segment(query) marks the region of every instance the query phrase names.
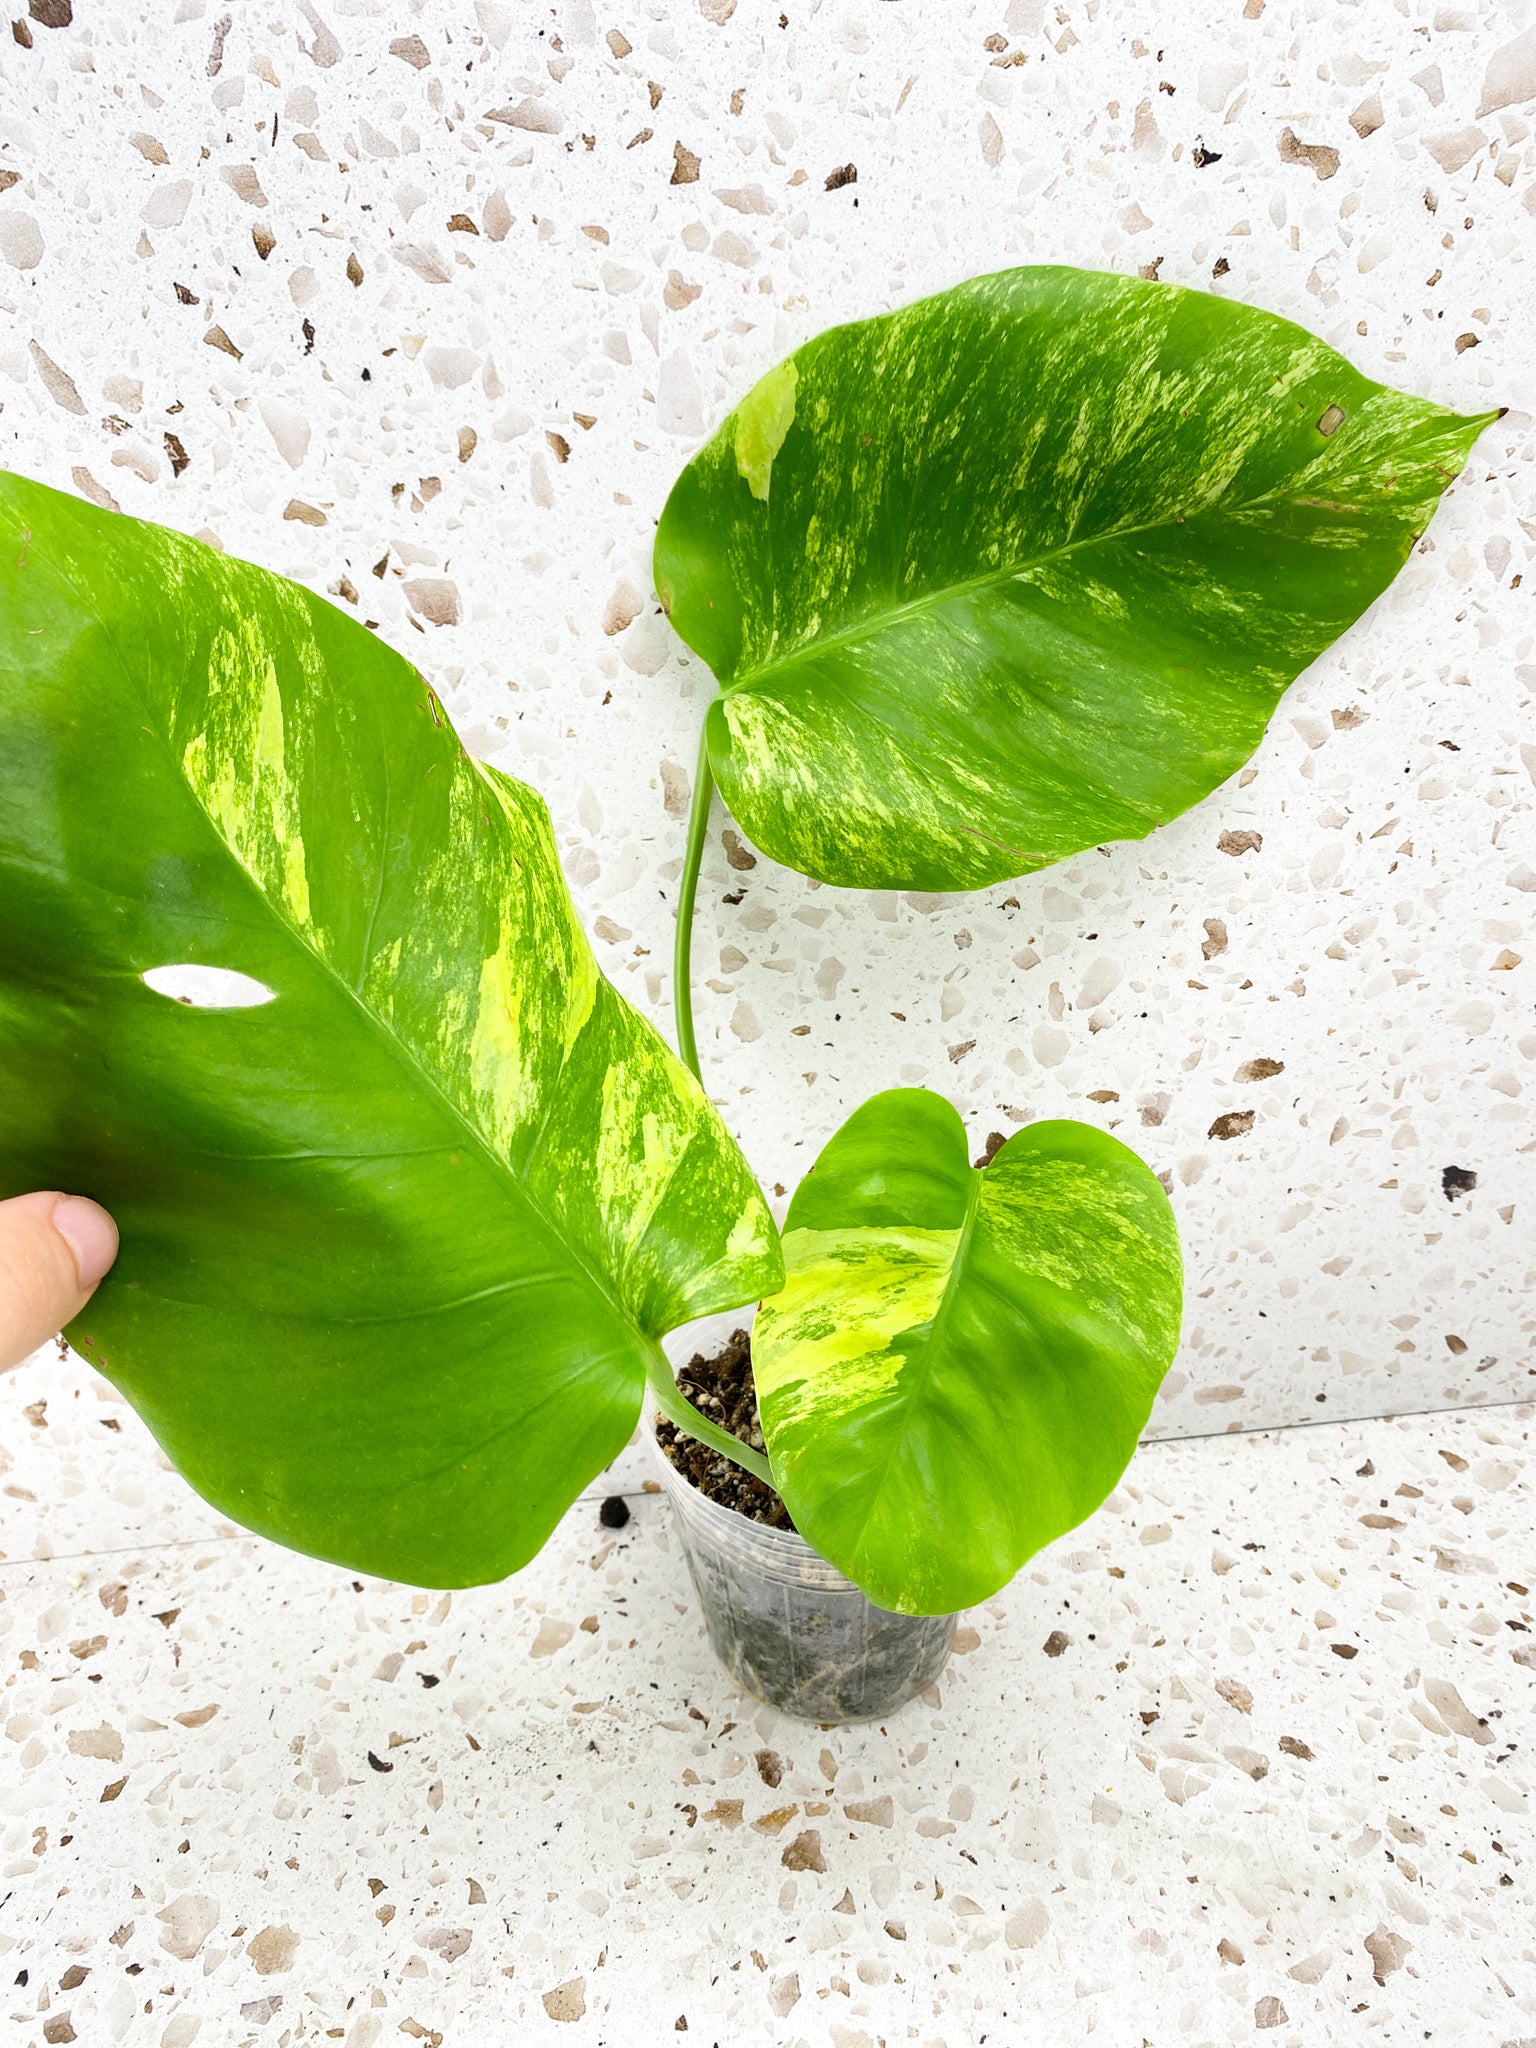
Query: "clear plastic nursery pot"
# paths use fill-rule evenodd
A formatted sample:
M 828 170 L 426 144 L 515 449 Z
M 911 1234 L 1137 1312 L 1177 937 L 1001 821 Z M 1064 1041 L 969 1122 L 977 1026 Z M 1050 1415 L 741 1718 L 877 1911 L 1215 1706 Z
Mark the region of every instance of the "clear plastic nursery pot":
M 647 1430 L 713 1647 L 732 1679 L 784 1713 L 826 1724 L 882 1719 L 936 1680 L 951 1651 L 957 1616 L 900 1616 L 874 1606 L 859 1588 L 792 1531 L 768 1527 L 708 1498 L 669 1462 L 654 1439 L 653 1416 Z M 675 1363 L 701 1352 L 709 1356 L 732 1330 L 751 1320 L 749 1312 L 742 1311 L 696 1324 L 666 1341 Z

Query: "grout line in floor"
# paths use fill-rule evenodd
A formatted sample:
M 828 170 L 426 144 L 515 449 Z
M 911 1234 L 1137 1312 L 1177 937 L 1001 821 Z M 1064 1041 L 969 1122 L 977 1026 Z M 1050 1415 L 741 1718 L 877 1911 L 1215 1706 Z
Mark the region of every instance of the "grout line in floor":
M 1241 1436 L 1285 1436 L 1297 1431 L 1331 1427 L 1337 1428 L 1420 1419 L 1432 1416 L 1462 1417 L 1536 1405 L 1528 1398 L 1493 1403 L 1399 1411 L 1386 1414 L 1337 1418 L 1321 1417 L 1302 1422 L 1147 1439 L 1138 1446 L 1139 1453 L 1153 1452 L 1167 1446 Z M 266 1541 L 255 1531 L 237 1530 L 206 1536 L 67 1553 L 47 1558 L 0 1558 L 0 1574 L 57 1565 L 135 1555 L 152 1556 L 178 1549 L 204 1548 L 241 1541 Z M 614 1496 L 613 1489 L 586 1489 L 573 1500 L 572 1508 L 583 1502 L 599 1503 Z M 626 1499 L 655 1498 L 643 1486 L 618 1489 L 618 1496 Z

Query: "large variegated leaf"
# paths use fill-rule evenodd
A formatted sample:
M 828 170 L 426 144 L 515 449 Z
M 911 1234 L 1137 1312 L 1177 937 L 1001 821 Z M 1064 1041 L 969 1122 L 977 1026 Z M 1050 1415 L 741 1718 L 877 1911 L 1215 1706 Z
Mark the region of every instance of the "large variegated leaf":
M 1183 1281 L 1176 1226 L 1161 1184 L 1133 1152 L 1095 1127 L 1059 1120 L 1021 1129 L 982 1171 L 970 1167 L 961 1118 L 941 1097 L 916 1089 L 874 1096 L 833 1137 L 795 1194 L 783 1231 L 787 1286 L 759 1310 L 753 1337 L 754 1374 L 775 1481 L 801 1533 L 883 1607 L 912 1614 L 950 1612 L 992 1595 L 1036 1552 L 1097 1508 L 1125 1468 L 1177 1346 Z
M 567 1504 L 631 1433 L 659 1332 L 777 1285 L 774 1227 L 748 1168 L 697 1085 L 602 977 L 573 915 L 542 800 L 524 786 L 468 759 L 420 675 L 358 625 L 299 587 L 191 541 L 6 477 L 0 501 L 0 1193 L 56 1184 L 104 1201 L 121 1225 L 121 1258 L 70 1336 L 127 1393 L 184 1474 L 215 1506 L 278 1541 L 384 1575 L 446 1586 L 498 1577 L 530 1558 Z
M 656 584 L 675 626 L 721 683 L 706 728 L 712 773 L 745 831 L 771 856 L 824 881 L 868 887 L 970 888 L 1045 866 L 1101 841 L 1142 837 L 1207 794 L 1252 754 L 1282 691 L 1390 582 L 1489 415 L 1465 418 L 1373 382 L 1301 327 L 1243 305 L 1169 285 L 1061 268 L 1026 268 L 979 279 L 890 314 L 823 333 L 767 374 L 681 474 L 659 523 Z

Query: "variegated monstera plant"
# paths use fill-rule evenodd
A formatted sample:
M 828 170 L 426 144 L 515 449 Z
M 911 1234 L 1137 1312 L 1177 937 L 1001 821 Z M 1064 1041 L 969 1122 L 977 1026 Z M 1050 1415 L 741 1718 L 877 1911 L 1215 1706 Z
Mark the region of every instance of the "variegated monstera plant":
M 1179 288 L 1052 268 L 1005 273 L 813 340 L 762 380 L 679 477 L 657 533 L 657 585 L 674 624 L 721 684 L 705 726 L 678 911 L 678 1062 L 599 974 L 568 899 L 540 798 L 464 754 L 431 690 L 405 661 L 309 592 L 189 540 L 8 477 L 0 505 L 0 1194 L 46 1183 L 87 1191 L 116 1212 L 123 1252 L 70 1337 L 130 1397 L 182 1472 L 217 1507 L 274 1539 L 357 1568 L 437 1586 L 480 1582 L 518 1568 L 631 1433 L 647 1383 L 666 1413 L 777 1484 L 806 1537 L 888 1608 L 939 1613 L 985 1596 L 1104 1498 L 1130 1454 L 1178 1338 L 1178 1236 L 1157 1179 L 1114 1138 L 1075 1122 L 1029 1125 L 977 1170 L 954 1109 L 920 1089 L 875 1096 L 833 1138 L 791 1203 L 781 1244 L 753 1175 L 697 1082 L 687 940 L 713 785 L 764 852 L 826 883 L 969 890 L 1153 828 L 1204 796 L 1249 757 L 1284 687 L 1388 584 L 1484 423 L 1391 392 L 1285 321 Z M 692 1317 L 752 1301 L 767 1464 L 682 1402 L 658 1339 Z

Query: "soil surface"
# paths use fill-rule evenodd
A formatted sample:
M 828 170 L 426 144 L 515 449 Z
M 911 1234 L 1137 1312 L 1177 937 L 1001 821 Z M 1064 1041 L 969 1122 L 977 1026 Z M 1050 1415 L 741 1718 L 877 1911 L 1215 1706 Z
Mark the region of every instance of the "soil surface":
M 744 1327 L 733 1332 L 723 1348 L 711 1358 L 699 1353 L 678 1371 L 677 1382 L 684 1396 L 702 1415 L 761 1454 L 765 1449 L 752 1373 L 750 1335 Z M 772 1488 L 703 1443 L 682 1433 L 668 1418 L 657 1417 L 656 1438 L 669 1462 L 709 1499 L 770 1527 L 790 1529 L 794 1526 L 783 1501 Z

